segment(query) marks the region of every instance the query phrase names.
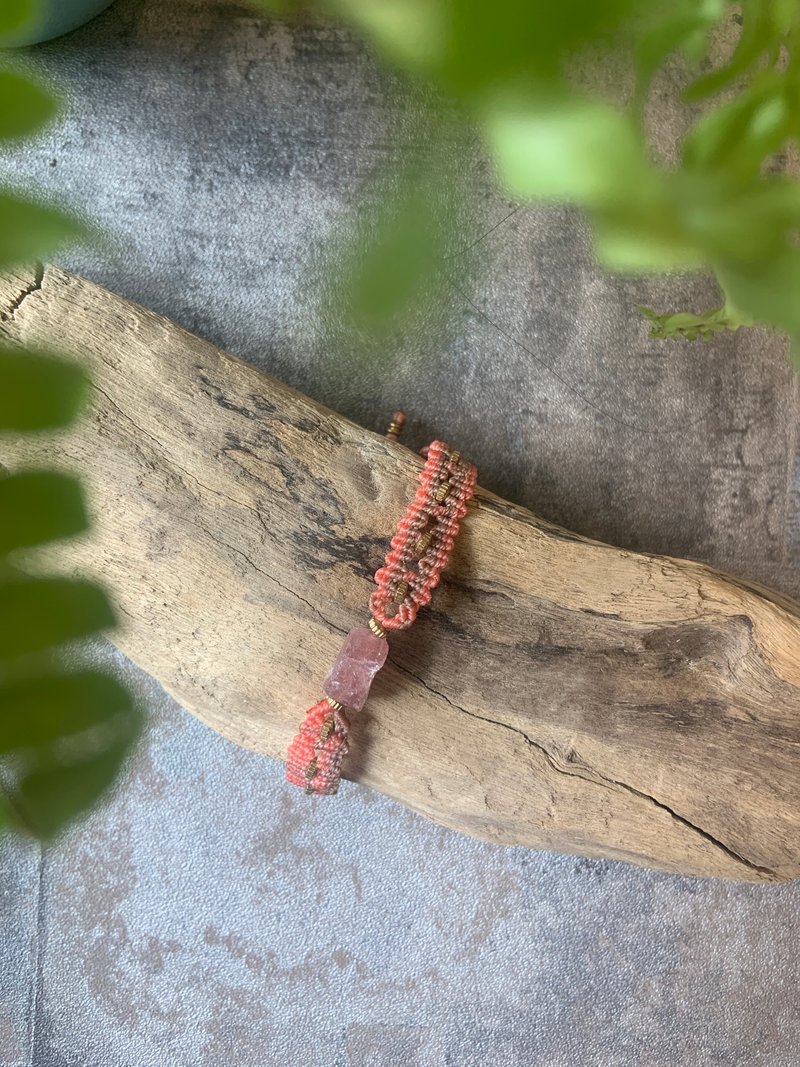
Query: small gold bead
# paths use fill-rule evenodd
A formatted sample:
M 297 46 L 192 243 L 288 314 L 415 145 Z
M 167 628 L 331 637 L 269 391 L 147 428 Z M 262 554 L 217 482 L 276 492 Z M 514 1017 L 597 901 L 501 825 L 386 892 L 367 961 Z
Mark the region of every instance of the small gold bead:
M 428 531 L 419 537 L 414 547 L 414 555 L 420 557 L 430 545 L 433 538 L 433 531 Z
M 441 503 L 445 500 L 449 493 L 451 488 L 450 483 L 446 482 L 440 484 L 435 493 L 435 499 L 437 503 Z
M 392 440 L 397 440 L 406 422 L 406 414 L 401 408 L 392 413 L 391 421 L 386 432 L 386 437 Z
M 327 696 L 325 698 L 328 703 L 335 711 L 342 711 L 343 705 L 337 701 Z
M 394 602 L 399 605 L 405 598 L 408 592 L 409 586 L 407 582 L 403 581 L 397 585 L 394 595 Z
M 461 453 L 458 451 L 454 451 L 450 457 L 450 461 L 453 466 L 457 466 L 460 462 L 461 458 Z
M 328 720 L 323 724 L 320 735 L 320 738 L 323 743 L 327 742 L 330 736 L 333 731 L 334 725 L 332 720 Z
M 315 756 L 310 762 L 306 770 L 305 774 L 307 779 L 312 779 L 316 773 L 317 769 L 317 761 Z
M 386 632 L 374 618 L 370 618 L 369 623 L 368 622 L 369 627 L 376 636 L 380 638 L 386 638 Z

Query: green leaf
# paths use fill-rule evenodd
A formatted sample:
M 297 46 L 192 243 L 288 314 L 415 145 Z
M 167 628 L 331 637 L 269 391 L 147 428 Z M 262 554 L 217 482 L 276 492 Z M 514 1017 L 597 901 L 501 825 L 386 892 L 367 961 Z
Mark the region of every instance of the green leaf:
M 110 605 L 103 591 L 88 582 L 58 578 L 23 578 L 0 583 L 0 661 L 44 650 L 71 640 L 84 637 L 112 627 L 116 622 Z
M 687 168 L 721 169 L 729 180 L 757 181 L 765 158 L 784 144 L 791 132 L 793 116 L 787 99 L 785 78 L 770 71 L 755 87 L 737 96 L 730 102 L 709 111 L 699 119 L 684 141 L 683 156 Z
M 731 187 L 724 172 L 720 177 L 699 175 L 684 172 L 675 176 L 673 190 L 681 225 L 703 252 L 707 263 L 741 261 L 757 271 L 767 267 L 777 258 L 782 256 L 791 234 L 800 223 L 800 183 L 782 178 L 760 179 L 741 188 Z
M 693 13 L 676 16 L 674 21 L 669 21 L 659 24 L 650 31 L 638 42 L 635 52 L 635 64 L 637 72 L 637 81 L 636 98 L 641 106 L 647 88 L 653 76 L 668 56 L 680 48 L 683 43 L 697 30 L 698 18 Z
M 6 190 L 0 190 L 0 269 L 28 264 L 35 259 L 45 259 L 68 243 L 88 237 L 88 231 L 75 219 L 57 210 L 17 196 Z
M 694 102 L 715 94 L 719 92 L 746 72 L 775 40 L 775 31 L 770 17 L 769 4 L 760 0 L 757 5 L 749 5 L 743 16 L 743 28 L 733 55 L 728 64 L 698 79 L 689 86 L 684 95 L 687 102 Z
M 132 712 L 133 704 L 129 692 L 115 678 L 97 671 L 86 670 L 69 674 L 34 678 L 0 686 L 0 753 L 29 748 L 44 749 L 63 738 L 72 737 L 71 745 L 61 747 L 84 758 L 114 742 L 122 730 L 127 735 L 131 729 L 119 718 Z M 76 743 L 74 735 L 86 735 L 78 738 Z
M 78 481 L 67 475 L 45 471 L 31 471 L 0 478 L 0 554 L 16 549 L 44 543 L 56 539 L 73 536 L 87 528 L 87 518 L 82 490 Z
M 82 407 L 87 391 L 86 376 L 76 364 L 38 354 L 29 353 L 18 350 L 0 349 L 0 430 L 29 431 L 65 426 L 72 421 Z
M 8 139 L 17 138 L 28 134 L 42 126 L 53 118 L 57 110 L 56 100 L 41 85 L 16 71 L 0 69 L 0 139 Z
M 353 23 L 373 41 L 386 58 L 393 62 L 412 67 L 427 68 L 436 66 L 443 59 L 447 36 L 447 21 L 445 7 L 437 0 L 392 0 L 376 4 L 373 0 L 328 0 L 327 7 L 332 13 Z
M 431 219 L 424 198 L 409 191 L 410 195 L 405 196 L 398 202 L 388 202 L 384 205 L 389 209 L 365 237 L 358 260 L 351 268 L 352 285 L 348 303 L 356 321 L 363 328 L 374 330 L 390 329 L 406 309 L 425 296 L 425 287 L 438 263 L 436 254 L 439 249 L 435 221 Z
M 486 112 L 484 123 L 488 139 L 510 192 L 518 196 L 576 202 L 589 206 L 620 200 L 629 188 L 653 183 L 651 173 L 631 120 L 610 107 L 582 100 L 566 99 L 545 106 L 540 101 L 498 103 Z
M 360 356 L 369 351 L 389 353 L 395 340 L 424 332 L 433 344 L 453 302 L 451 287 L 442 268 L 468 213 L 468 199 L 465 187 L 466 169 L 454 174 L 451 154 L 442 151 L 441 144 L 464 137 L 464 128 L 446 123 L 434 130 L 415 127 L 414 142 L 430 140 L 420 159 L 412 156 L 401 169 L 383 175 L 372 189 L 369 204 L 362 203 L 322 271 L 326 314 L 334 329 L 341 328 L 349 355 Z M 470 255 L 465 253 L 459 259 L 459 274 L 469 272 Z
M 800 337 L 800 301 L 796 298 L 800 290 L 800 248 L 786 247 L 783 251 L 766 261 L 719 264 L 716 268 L 717 277 L 726 294 L 734 304 L 760 321 L 779 327 L 793 337 Z
M 661 221 L 656 219 L 637 224 L 636 220 L 626 220 L 614 215 L 604 216 L 598 212 L 593 223 L 596 255 L 600 263 L 609 269 L 620 272 L 663 272 L 696 270 L 704 265 L 703 253 L 685 237 L 677 226 L 673 229 L 661 225 Z
M 316 6 L 324 13 L 342 17 L 365 35 L 384 56 L 437 79 L 443 88 L 460 100 L 477 99 L 489 89 L 559 81 L 567 53 L 619 33 L 642 0 L 563 0 L 557 4 L 535 3 L 519 0 L 411 0 L 321 0 Z
M 1 0 L 0 5 L 0 48 L 4 47 L 4 38 L 11 37 L 33 22 L 36 16 L 36 6 L 33 0 Z
M 656 339 L 678 339 L 695 340 L 699 338 L 706 340 L 718 332 L 730 330 L 734 331 L 743 326 L 751 326 L 755 323 L 752 317 L 739 311 L 731 305 L 727 304 L 719 308 L 709 310 L 699 315 L 686 312 L 659 314 L 641 305 L 637 305 L 637 309 L 650 321 L 650 336 Z
M 65 765 L 49 764 L 31 771 L 24 776 L 11 797 L 13 810 L 26 829 L 44 839 L 52 839 L 70 822 L 91 808 L 97 800 L 113 783 L 134 739 L 133 735 L 118 740 L 100 755 Z

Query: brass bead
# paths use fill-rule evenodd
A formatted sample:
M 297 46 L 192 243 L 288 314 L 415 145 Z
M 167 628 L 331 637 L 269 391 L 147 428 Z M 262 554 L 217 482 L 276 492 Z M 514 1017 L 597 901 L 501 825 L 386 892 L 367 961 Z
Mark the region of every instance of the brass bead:
M 396 441 L 398 438 L 406 421 L 406 415 L 403 410 L 399 409 L 392 413 L 392 418 L 386 433 L 387 438 Z
M 312 779 L 316 773 L 317 769 L 317 760 L 315 756 L 309 763 L 305 773 L 307 779 Z
M 419 537 L 414 547 L 414 555 L 418 557 L 424 553 L 430 545 L 433 539 L 433 531 L 427 531 Z
M 446 482 L 440 484 L 435 493 L 435 499 L 437 503 L 441 503 L 445 500 L 449 493 L 451 488 L 450 483 Z
M 394 602 L 399 605 L 405 598 L 408 592 L 409 586 L 407 582 L 403 581 L 397 585 L 394 595 Z
M 386 632 L 374 618 L 370 618 L 368 625 L 372 632 L 378 637 L 384 639 L 386 638 Z
M 458 451 L 454 451 L 450 456 L 450 461 L 453 466 L 457 466 L 460 462 L 461 458 L 461 453 Z
M 337 701 L 327 696 L 325 698 L 331 707 L 336 711 L 340 711 L 343 709 L 343 705 Z
M 334 728 L 334 724 L 332 719 L 326 721 L 321 728 L 320 739 L 323 744 L 328 740 Z

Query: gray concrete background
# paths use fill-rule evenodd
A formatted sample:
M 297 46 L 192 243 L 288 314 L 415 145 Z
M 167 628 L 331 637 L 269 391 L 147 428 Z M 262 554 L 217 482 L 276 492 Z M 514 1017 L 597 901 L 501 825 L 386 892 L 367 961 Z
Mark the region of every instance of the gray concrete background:
M 800 1063 L 800 887 L 757 888 L 654 874 L 618 864 L 484 845 L 436 826 L 371 791 L 347 783 L 337 801 L 311 801 L 283 784 L 282 766 L 234 747 L 198 723 L 110 648 L 92 651 L 136 686 L 151 710 L 151 730 L 112 802 L 46 854 L 24 843 L 5 848 L 0 896 L 0 1061 L 7 1067 L 112 1067 L 318 1065 L 493 1067 L 673 1066 L 792 1067 Z M 340 355 L 341 325 L 311 300 L 304 279 L 313 274 L 324 240 L 356 204 L 367 177 L 392 156 L 415 148 L 402 97 L 352 36 L 338 29 L 270 24 L 241 4 L 214 0 L 120 0 L 93 24 L 33 52 L 37 64 L 70 92 L 70 112 L 52 132 L 0 160 L 0 177 L 64 198 L 106 227 L 113 245 L 63 256 L 61 263 L 155 309 L 374 429 L 398 403 L 410 410 L 409 442 L 420 444 L 436 430 L 462 446 L 480 466 L 483 484 L 575 530 L 625 546 L 701 558 L 798 595 L 797 388 L 781 339 L 756 330 L 698 346 L 651 342 L 632 305 L 707 307 L 716 299 L 712 285 L 699 279 L 612 279 L 595 269 L 579 218 L 561 209 L 517 208 L 494 189 L 490 168 L 475 145 L 454 149 L 474 191 L 478 214 L 465 224 L 459 248 L 478 241 L 480 273 L 453 291 L 453 323 L 443 344 L 419 333 L 368 364 Z

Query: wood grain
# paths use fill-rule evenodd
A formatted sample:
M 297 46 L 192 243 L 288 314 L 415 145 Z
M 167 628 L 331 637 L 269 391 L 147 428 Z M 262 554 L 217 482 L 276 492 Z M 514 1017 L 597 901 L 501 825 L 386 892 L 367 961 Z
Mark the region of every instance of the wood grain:
M 346 775 L 379 789 L 438 822 L 491 841 L 615 858 L 669 871 L 756 881 L 788 880 L 800 872 L 800 609 L 785 599 L 694 562 L 622 551 L 572 534 L 480 489 L 443 584 L 411 630 L 392 639 L 389 663 L 378 676 L 367 708 L 355 719 Z M 91 413 L 68 434 L 3 441 L 0 459 L 8 467 L 44 462 L 85 475 L 96 522 L 91 536 L 57 549 L 58 566 L 98 576 L 114 593 L 122 621 L 114 641 L 202 720 L 237 742 L 280 759 L 348 629 L 363 624 L 372 576 L 416 483 L 421 460 L 405 448 L 365 430 L 151 312 L 52 266 L 43 272 L 21 271 L 0 279 L 0 340 L 63 353 L 85 364 L 94 381 Z

